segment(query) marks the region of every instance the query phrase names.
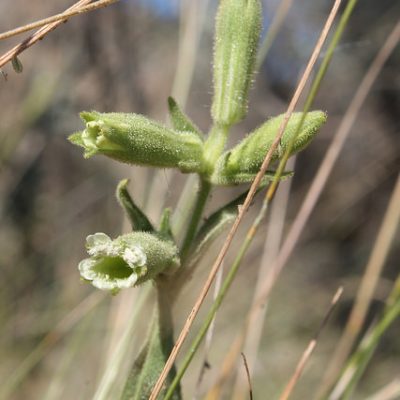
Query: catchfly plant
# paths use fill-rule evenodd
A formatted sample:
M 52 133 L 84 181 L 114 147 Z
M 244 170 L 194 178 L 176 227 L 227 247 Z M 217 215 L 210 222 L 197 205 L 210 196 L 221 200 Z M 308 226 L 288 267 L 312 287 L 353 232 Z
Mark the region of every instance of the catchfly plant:
M 259 0 L 222 0 L 217 11 L 214 45 L 213 82 L 214 92 L 211 109 L 212 126 L 208 134 L 202 132 L 171 97 L 167 100 L 172 126 L 168 127 L 143 115 L 129 113 L 85 111 L 80 114 L 84 124 L 83 130 L 70 135 L 70 142 L 84 148 L 84 158 L 102 155 L 123 163 L 158 168 L 174 168 L 185 174 L 196 174 L 198 181 L 198 190 L 190 218 L 184 222 L 186 229 L 181 241 L 173 236 L 170 221 L 171 210 L 165 209 L 159 224 L 154 224 L 137 205 L 129 193 L 126 180 L 121 181 L 117 188 L 116 195 L 132 226 L 133 231 L 113 239 L 105 233 L 90 234 L 86 240 L 87 257 L 79 263 L 78 268 L 83 281 L 112 294 L 152 281 L 157 292 L 158 300 L 147 340 L 135 361 L 123 392 L 122 399 L 147 399 L 172 348 L 173 340 L 172 305 L 179 295 L 187 277 L 197 268 L 208 247 L 235 218 L 247 192 L 227 204 L 222 205 L 204 220 L 204 209 L 212 189 L 218 186 L 231 186 L 253 182 L 268 151 L 273 143 L 284 116 L 269 117 L 263 124 L 246 134 L 238 144 L 227 150 L 226 145 L 231 127 L 245 118 L 248 110 L 248 94 L 254 78 L 254 71 L 261 26 L 261 4 Z M 326 120 L 326 114 L 321 111 L 313 111 L 304 115 L 300 112 L 292 114 L 278 147 L 273 154 L 272 161 L 278 162 L 289 147 L 291 156 L 302 150 L 310 143 Z M 264 186 L 274 178 L 274 171 L 267 171 L 262 181 Z M 171 368 L 166 385 L 174 378 L 176 368 Z M 173 395 L 176 400 L 182 398 L 178 387 Z M 280 178 L 288 178 L 294 174 L 288 170 Z M 168 385 L 161 392 L 166 393 Z

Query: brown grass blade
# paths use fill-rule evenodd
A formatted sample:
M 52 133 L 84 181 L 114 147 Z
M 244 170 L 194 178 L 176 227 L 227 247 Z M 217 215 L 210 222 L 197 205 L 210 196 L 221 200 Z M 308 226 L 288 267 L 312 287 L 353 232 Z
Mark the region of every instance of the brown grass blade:
M 51 23 L 44 26 L 37 31 L 4 54 L 0 58 L 0 68 L 10 61 L 15 57 L 39 41 L 45 37 L 49 33 L 55 29 L 64 22 L 65 22 L 67 18 L 62 19 Z M 66 12 L 75 11 L 88 4 L 93 0 L 80 0 L 72 6 L 66 10 Z
M 280 400 L 287 400 L 290 396 L 296 384 L 300 378 L 303 371 L 307 362 L 315 349 L 317 344 L 319 335 L 326 324 L 341 296 L 343 292 L 343 288 L 339 287 L 333 297 L 329 308 L 316 334 L 309 344 L 304 352 L 301 357 L 291 378 L 288 383 L 279 399 Z
M 55 22 L 81 14 L 105 7 L 120 0 L 99 0 L 94 3 L 81 7 L 68 10 L 62 13 L 57 14 L 19 27 L 5 32 L 0 34 L 0 41 L 23 33 L 49 24 Z

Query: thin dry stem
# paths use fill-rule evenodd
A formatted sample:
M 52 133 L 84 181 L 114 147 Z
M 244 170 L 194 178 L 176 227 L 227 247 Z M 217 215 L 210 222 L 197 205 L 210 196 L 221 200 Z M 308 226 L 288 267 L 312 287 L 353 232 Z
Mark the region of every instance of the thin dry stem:
M 287 261 L 292 252 L 309 217 L 323 189 L 350 131 L 361 108 L 370 90 L 372 85 L 387 59 L 395 47 L 399 39 L 400 33 L 400 23 L 398 23 L 371 65 L 359 87 L 340 125 L 312 184 L 282 247 L 281 251 L 273 266 L 275 272 L 270 281 L 266 282 L 264 286 L 266 296 L 268 296 L 271 287 L 283 266 Z M 266 300 L 260 298 L 260 302 Z
M 270 163 L 272 156 L 279 144 L 291 115 L 292 114 L 314 66 L 331 27 L 335 16 L 342 0 L 336 0 L 323 29 L 302 77 L 298 85 L 286 112 L 273 144 L 269 150 L 256 177 L 251 186 L 248 194 L 242 207 L 239 208 L 239 212 L 216 260 L 213 265 L 209 275 L 185 323 L 159 378 L 156 383 L 150 396 L 149 400 L 155 400 L 160 392 L 163 384 L 189 332 L 195 318 L 206 296 L 218 270 L 228 250 L 239 225 L 248 209 L 253 199 L 259 185 Z
M 362 327 L 376 287 L 398 226 L 400 218 L 400 174 L 399 176 L 381 226 L 364 273 L 362 279 L 353 307 L 342 336 L 336 348 L 332 359 L 329 365 L 324 382 L 327 390 L 336 378 L 349 354 Z
M 69 18 L 76 15 L 81 14 L 105 7 L 120 0 L 99 0 L 94 3 L 84 6 L 77 9 L 70 9 L 62 13 L 57 14 L 19 27 L 5 32 L 0 34 L 0 40 L 3 40 L 12 37 L 48 24 Z
M 372 85 L 387 59 L 395 47 L 399 39 L 398 26 L 388 38 L 368 70 L 357 91 L 341 123 L 314 179 L 298 213 L 289 231 L 285 241 L 278 256 L 270 266 L 270 273 L 267 279 L 263 283 L 261 294 L 253 305 L 248 315 L 248 317 L 241 331 L 236 337 L 223 363 L 222 370 L 218 382 L 223 381 L 230 372 L 236 362 L 238 356 L 242 347 L 246 333 L 260 307 L 266 302 L 273 284 L 276 280 L 293 251 L 323 189 L 346 140 L 355 120 Z M 393 40 L 393 34 L 397 31 L 397 40 Z M 206 399 L 215 399 L 218 398 L 211 395 Z
M 325 326 L 331 315 L 343 292 L 343 288 L 339 287 L 332 299 L 330 306 L 316 334 L 307 347 L 300 359 L 291 378 L 288 383 L 279 399 L 280 400 L 287 400 L 290 396 L 296 384 L 300 378 L 306 364 L 316 347 L 320 333 Z
M 113 304 L 110 308 L 110 321 L 112 322 L 112 314 L 115 310 L 119 318 L 125 317 L 125 326 L 121 326 L 121 321 L 116 321 L 117 328 L 110 324 L 111 332 L 111 337 L 108 341 L 109 351 L 105 358 L 105 366 L 99 383 L 93 396 L 93 400 L 102 400 L 116 397 L 116 393 L 120 394 L 116 388 L 124 387 L 121 378 L 121 374 L 126 380 L 125 371 L 127 354 L 132 354 L 132 349 L 136 347 L 140 344 L 140 334 L 135 329 L 137 325 L 137 321 L 151 292 L 151 286 L 148 285 L 142 288 L 140 292 L 136 291 L 131 291 L 131 297 L 122 297 L 119 304 Z M 126 301 L 123 308 L 122 301 Z
M 109 308 L 107 325 L 105 338 L 104 341 L 105 345 L 104 356 L 104 371 L 111 365 L 110 361 L 114 355 L 117 344 L 133 318 L 132 315 L 132 310 L 136 309 L 135 305 L 137 302 L 139 291 L 137 290 L 133 290 L 129 291 L 125 291 L 121 293 L 116 297 L 111 299 L 111 303 Z
M 282 25 L 286 17 L 293 2 L 293 0 L 285 0 L 281 1 L 272 21 L 271 25 L 260 47 L 259 53 L 257 59 L 256 65 L 256 69 L 259 69 L 263 62 Z
M 10 61 L 15 57 L 45 37 L 49 33 L 55 29 L 60 25 L 68 19 L 62 19 L 44 26 L 37 31 L 26 39 L 11 49 L 0 57 L 0 68 Z M 66 10 L 66 12 L 78 9 L 92 2 L 89 0 L 80 0 L 72 6 Z
M 264 243 L 264 247 L 255 289 L 252 302 L 256 302 L 260 294 L 262 283 L 269 272 L 269 260 L 274 259 L 278 254 L 282 239 L 287 208 L 292 180 L 288 180 L 284 185 L 280 185 L 272 205 L 271 213 L 269 219 L 267 234 Z M 258 350 L 261 338 L 267 307 L 267 302 L 258 308 L 258 313 L 253 314 L 253 319 L 249 325 L 249 329 L 246 336 L 244 346 L 244 350 L 247 356 L 247 360 L 249 365 L 250 375 L 252 375 L 258 354 Z M 245 380 L 241 374 L 237 374 L 236 381 L 234 386 L 233 397 L 234 400 L 244 399 L 247 393 Z M 287 166 L 289 170 L 293 170 L 295 163 L 295 156 L 289 160 Z
M 243 352 L 241 354 L 243 361 L 245 369 L 248 384 L 248 388 L 249 398 L 251 400 L 253 399 L 253 393 L 251 381 L 249 369 L 247 361 L 245 356 Z
M 216 316 L 215 316 L 207 332 L 205 341 L 204 350 L 203 360 L 199 374 L 196 386 L 196 395 L 194 396 L 195 400 L 198 396 L 205 372 L 207 368 L 208 364 L 208 357 L 212 342 L 214 331 Z M 221 288 L 223 273 L 223 265 L 219 270 L 216 277 L 214 292 L 213 297 L 214 302 L 217 297 Z
M 229 377 L 232 370 L 236 364 L 238 356 L 240 353 L 244 343 L 245 335 L 237 335 L 228 352 L 225 358 L 220 372 L 216 382 L 206 395 L 206 400 L 216 400 L 220 399 L 223 386 L 228 377 Z
M 34 366 L 38 364 L 45 354 L 61 340 L 67 332 L 68 332 L 105 298 L 105 293 L 97 291 L 92 293 L 85 298 L 54 326 L 54 327 L 40 342 L 36 347 L 14 371 L 12 375 L 2 386 L 0 392 L 0 399 L 8 399 L 16 386 L 18 385 Z
M 193 0 L 191 1 L 181 1 L 181 13 L 180 24 L 179 47 L 175 79 L 172 86 L 172 96 L 181 104 L 186 104 L 192 81 L 196 60 L 198 53 L 198 46 L 203 32 L 204 20 L 210 0 Z
M 288 236 L 286 250 L 291 252 L 317 200 L 337 158 L 348 134 L 363 103 L 382 67 L 400 40 L 400 22 L 398 22 L 368 70 L 353 99 L 323 162 L 308 194 Z M 340 368 L 348 354 L 359 331 L 372 296 L 391 241 L 393 228 L 392 221 L 387 221 L 386 216 L 367 267 L 368 276 L 364 276 L 354 310 L 347 325 L 343 336 L 323 380 L 318 397 L 330 387 L 335 379 Z M 397 207 L 391 203 L 387 212 L 396 213 L 391 207 Z M 399 196 L 396 189 L 392 196 Z M 367 279 L 372 279 L 371 283 Z
M 378 391 L 378 392 L 371 396 L 366 399 L 367 400 L 395 400 L 399 398 L 400 396 L 400 377 L 398 377 Z

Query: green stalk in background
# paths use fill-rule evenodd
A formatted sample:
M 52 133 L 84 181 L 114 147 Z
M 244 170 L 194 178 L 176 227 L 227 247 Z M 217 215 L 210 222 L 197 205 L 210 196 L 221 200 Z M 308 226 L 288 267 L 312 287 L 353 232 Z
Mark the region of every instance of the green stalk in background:
M 374 353 L 382 337 L 392 324 L 400 315 L 400 276 L 398 276 L 395 282 L 394 287 L 387 301 L 386 306 L 382 315 L 372 326 L 364 336 L 354 353 L 349 360 L 342 373 L 331 394 L 323 398 L 330 400 L 346 400 L 350 399 L 352 394 Z

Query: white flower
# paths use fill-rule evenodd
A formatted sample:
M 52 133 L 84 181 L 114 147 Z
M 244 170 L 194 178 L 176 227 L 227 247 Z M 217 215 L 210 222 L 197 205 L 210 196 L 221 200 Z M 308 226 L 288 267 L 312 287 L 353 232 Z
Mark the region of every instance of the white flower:
M 124 241 L 112 241 L 110 237 L 103 233 L 96 233 L 87 237 L 86 241 L 86 245 L 88 253 L 91 257 L 83 260 L 79 263 L 78 268 L 82 278 L 90 282 L 96 287 L 103 290 L 117 291 L 121 289 L 132 287 L 135 285 L 139 277 L 143 276 L 147 271 L 146 263 L 147 259 L 146 255 L 141 246 Z
M 98 289 L 105 290 L 117 291 L 120 289 L 129 288 L 134 286 L 139 276 L 132 270 L 130 274 L 126 277 L 122 278 L 113 277 L 109 274 L 105 272 L 96 271 L 96 267 L 98 263 L 94 260 L 89 258 L 84 260 L 80 262 L 78 267 L 82 278 L 86 280 L 91 282 L 93 286 L 97 287 Z
M 118 249 L 113 243 L 110 237 L 103 233 L 95 233 L 95 234 L 87 236 L 86 240 L 86 244 L 87 250 L 89 255 L 94 256 L 106 255 L 111 256 L 118 256 Z
M 86 147 L 90 149 L 95 150 L 98 148 L 98 141 L 100 137 L 101 139 L 101 130 L 104 125 L 104 121 L 100 120 L 96 121 L 91 121 L 86 123 L 86 128 L 83 132 L 82 135 L 82 139 L 83 143 Z
M 127 263 L 131 268 L 141 267 L 145 266 L 146 262 L 146 255 L 140 246 L 136 246 L 132 248 L 126 248 L 122 256 L 122 257 Z

